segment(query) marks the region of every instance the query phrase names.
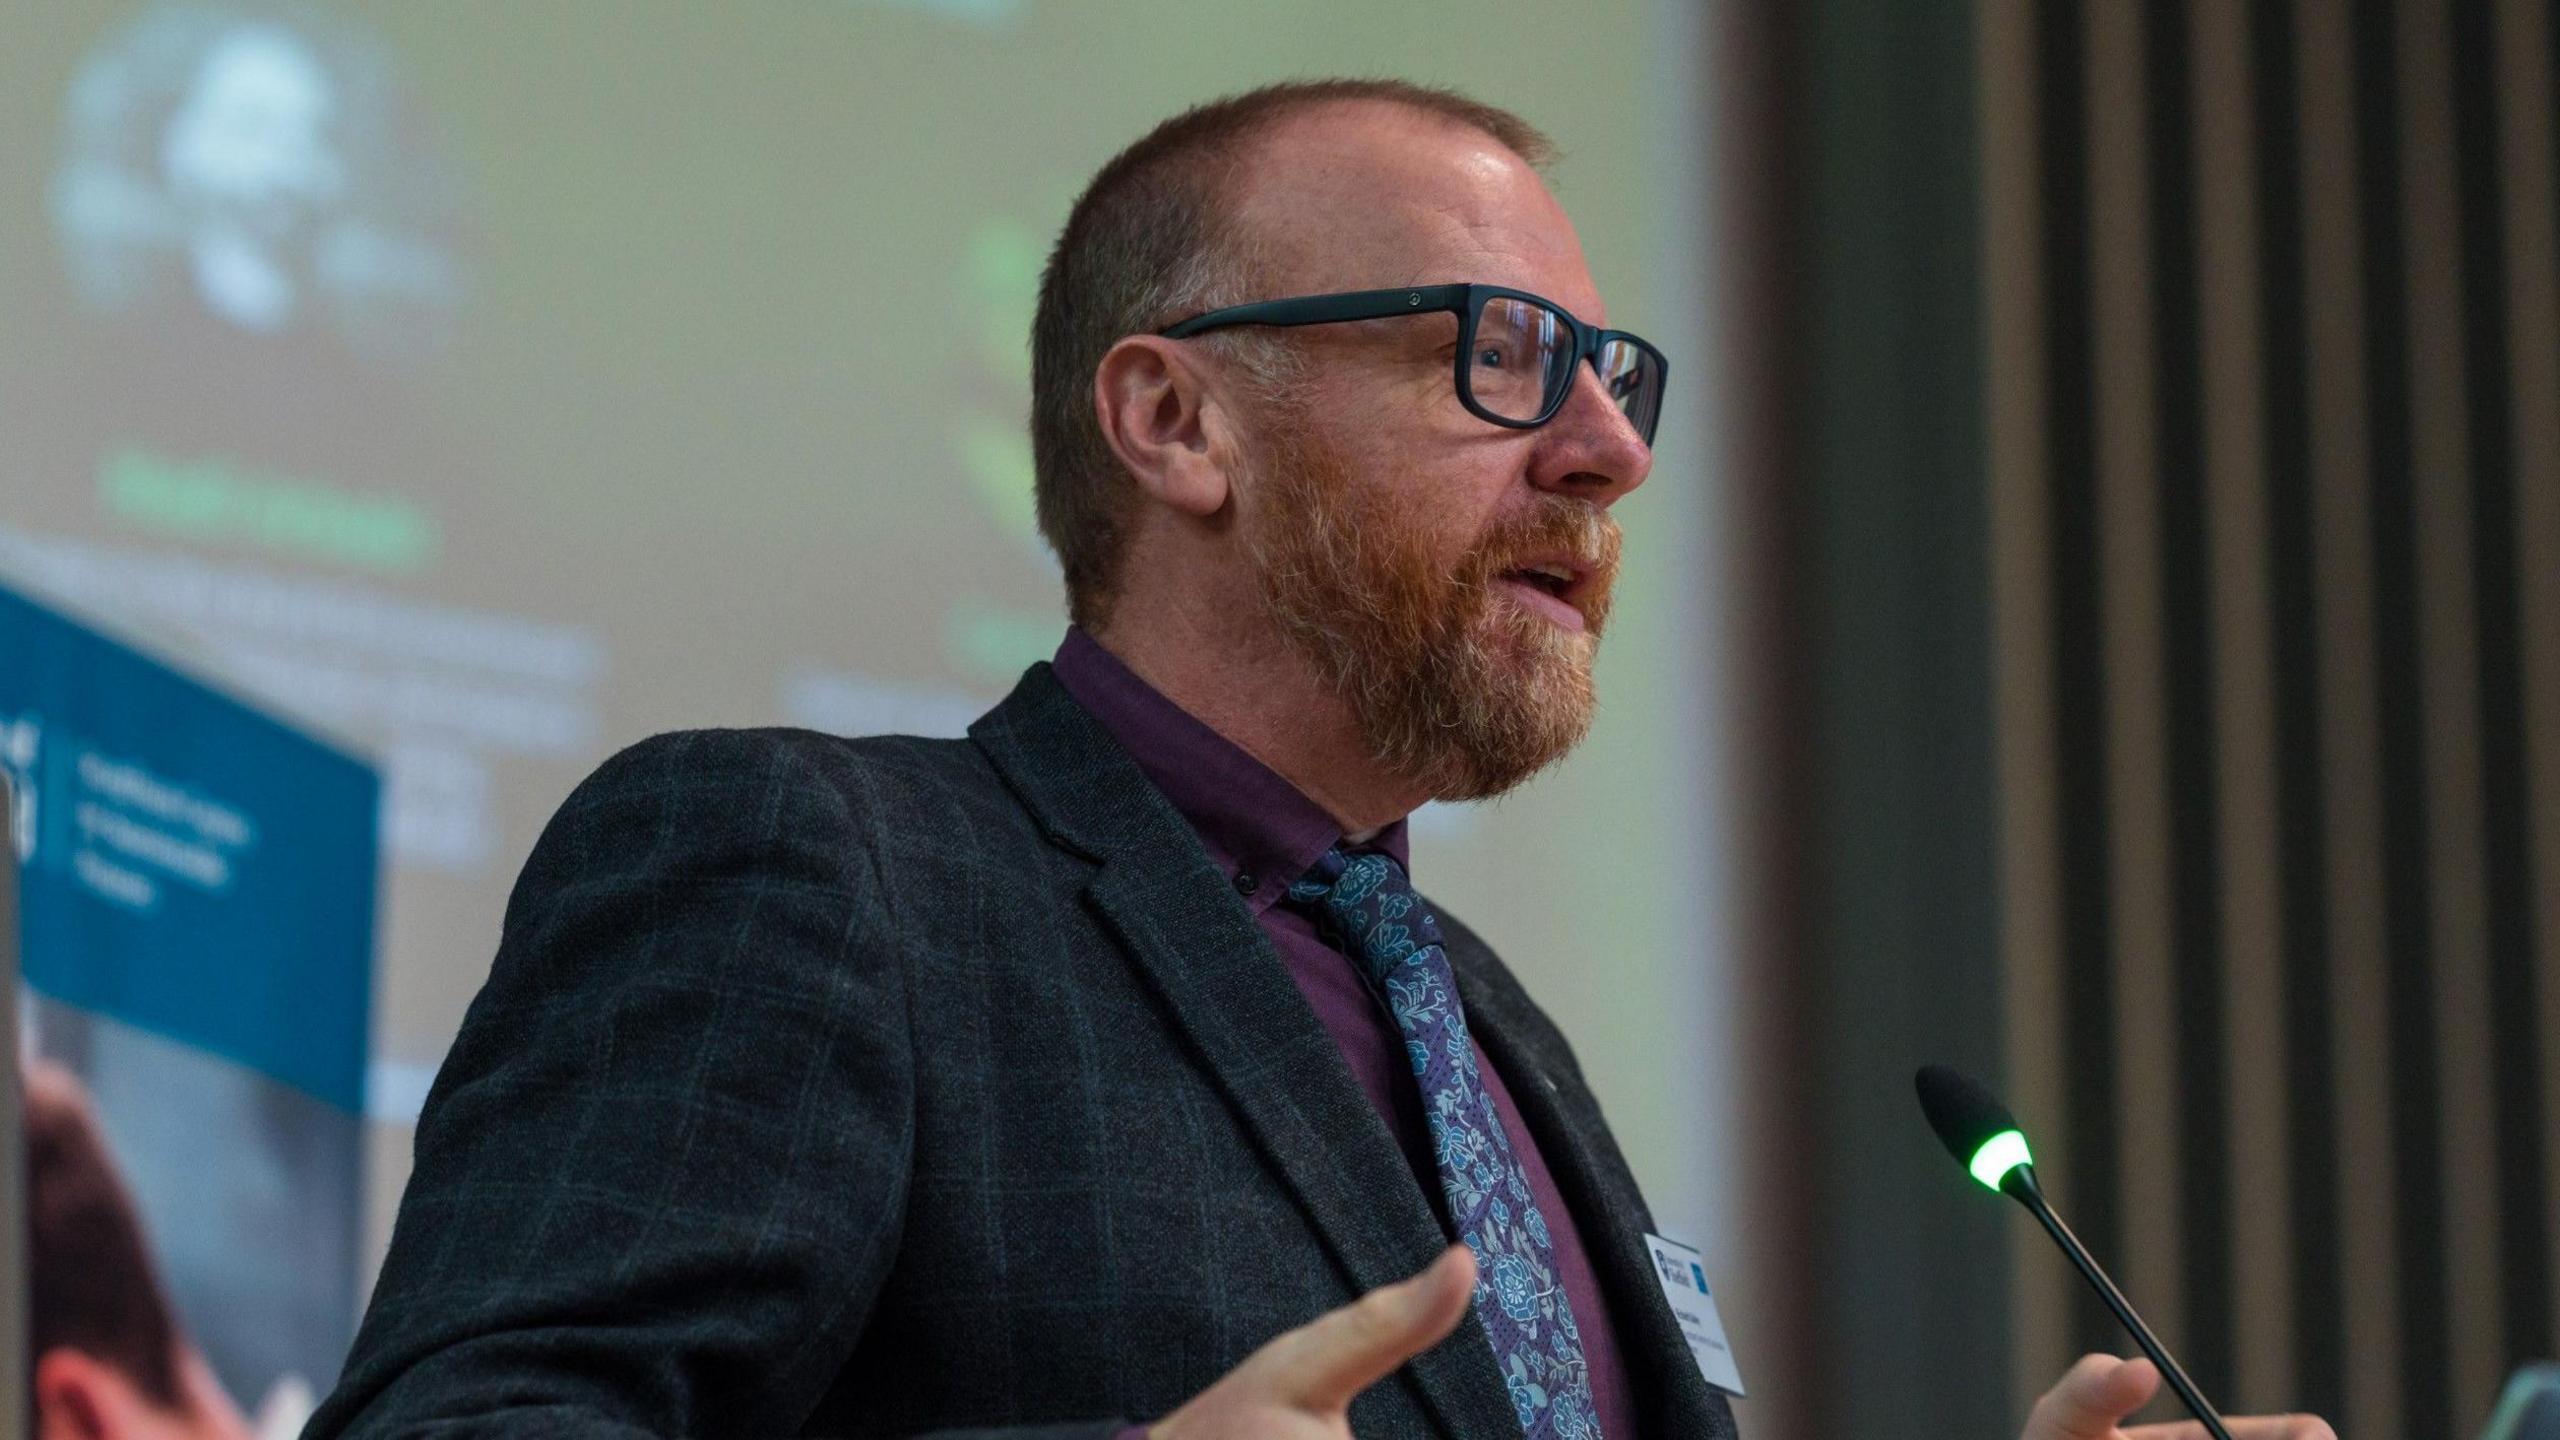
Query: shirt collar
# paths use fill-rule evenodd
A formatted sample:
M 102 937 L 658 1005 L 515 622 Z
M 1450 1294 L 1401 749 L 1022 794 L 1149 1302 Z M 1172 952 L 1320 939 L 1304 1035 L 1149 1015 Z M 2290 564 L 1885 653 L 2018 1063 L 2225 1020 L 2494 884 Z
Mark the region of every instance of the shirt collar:
M 1159 692 L 1079 627 L 1071 627 L 1052 662 L 1054 674 L 1074 699 L 1107 729 L 1196 831 L 1209 854 L 1257 917 L 1280 898 L 1327 850 L 1343 841 L 1343 831 L 1329 812 L 1259 760 Z M 1384 853 L 1409 870 L 1407 824 L 1401 817 L 1355 848 Z

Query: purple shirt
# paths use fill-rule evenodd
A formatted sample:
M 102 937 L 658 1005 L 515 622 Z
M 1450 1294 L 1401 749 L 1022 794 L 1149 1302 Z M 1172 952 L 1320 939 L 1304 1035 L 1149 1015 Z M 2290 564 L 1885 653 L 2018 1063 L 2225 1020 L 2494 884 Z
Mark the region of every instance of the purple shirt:
M 1348 959 L 1324 939 L 1309 914 L 1280 902 L 1289 886 L 1344 837 L 1338 822 L 1289 782 L 1147 684 L 1082 630 L 1070 629 L 1052 664 L 1058 680 L 1129 752 L 1143 772 L 1186 818 L 1261 927 L 1401 1148 L 1436 1213 L 1447 1215 L 1421 1099 L 1400 1032 Z M 1606 1440 L 1634 1440 L 1634 1404 L 1602 1293 L 1577 1227 L 1502 1077 L 1478 1045 L 1475 1059 L 1541 1213 L 1548 1219 L 1564 1289 L 1579 1328 L 1598 1417 Z M 1409 870 L 1405 821 L 1397 820 L 1359 848 L 1385 853 Z

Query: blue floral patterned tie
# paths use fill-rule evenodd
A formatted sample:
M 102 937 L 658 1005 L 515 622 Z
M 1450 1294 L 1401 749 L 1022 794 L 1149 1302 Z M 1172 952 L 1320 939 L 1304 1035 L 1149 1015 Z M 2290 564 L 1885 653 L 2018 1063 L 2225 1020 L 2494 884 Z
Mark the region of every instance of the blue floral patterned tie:
M 1357 962 L 1394 1017 L 1419 1085 L 1452 1222 L 1479 1265 L 1473 1305 L 1486 1330 L 1527 1440 L 1601 1440 L 1577 1325 L 1560 1280 L 1552 1241 L 1479 1070 L 1437 923 L 1394 860 L 1374 852 L 1347 856 L 1336 847 L 1288 892 L 1292 901 L 1311 909 Z

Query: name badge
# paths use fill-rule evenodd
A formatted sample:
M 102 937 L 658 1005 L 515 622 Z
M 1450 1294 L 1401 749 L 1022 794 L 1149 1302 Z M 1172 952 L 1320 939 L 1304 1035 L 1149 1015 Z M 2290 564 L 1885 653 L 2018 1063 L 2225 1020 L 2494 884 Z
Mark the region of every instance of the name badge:
M 1670 1307 L 1707 1383 L 1736 1397 L 1744 1396 L 1744 1387 L 1698 1251 L 1650 1233 L 1646 1237 L 1648 1251 Z

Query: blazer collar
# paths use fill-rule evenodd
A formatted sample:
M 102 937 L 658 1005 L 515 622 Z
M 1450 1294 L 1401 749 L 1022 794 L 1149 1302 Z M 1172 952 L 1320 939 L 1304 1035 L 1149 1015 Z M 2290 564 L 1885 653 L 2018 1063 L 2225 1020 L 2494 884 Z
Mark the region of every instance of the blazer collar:
M 1400 1280 L 1426 1267 L 1449 1243 L 1401 1152 L 1261 930 L 1182 818 L 1105 729 L 1039 664 L 969 733 L 1051 840 L 1097 864 L 1084 897 L 1125 948 L 1306 1216 L 1353 1294 Z M 1472 1312 L 1450 1339 L 1411 1362 L 1404 1373 L 1450 1434 L 1471 1437 L 1516 1434 L 1518 1425 L 1488 1341 Z

